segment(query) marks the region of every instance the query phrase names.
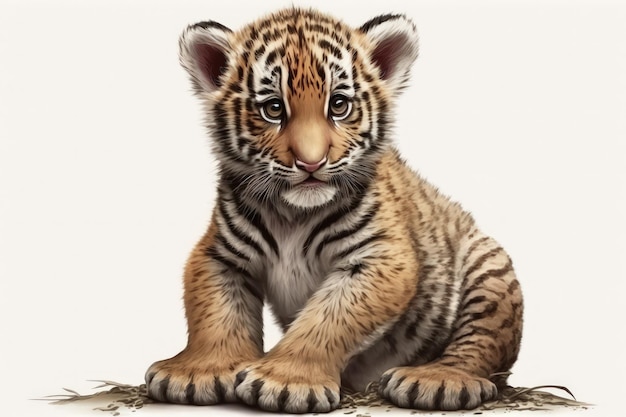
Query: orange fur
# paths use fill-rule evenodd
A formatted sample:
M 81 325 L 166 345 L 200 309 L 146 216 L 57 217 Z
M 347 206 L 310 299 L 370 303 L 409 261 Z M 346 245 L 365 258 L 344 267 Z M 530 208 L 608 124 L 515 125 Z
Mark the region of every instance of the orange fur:
M 404 86 L 410 64 L 417 54 L 415 27 L 404 16 L 386 15 L 374 19 L 357 30 L 318 12 L 287 8 L 233 33 L 213 22 L 192 26 L 181 40 L 181 57 L 205 103 L 221 170 L 219 194 L 209 229 L 190 256 L 185 273 L 185 305 L 189 334 L 187 347 L 176 357 L 153 364 L 146 374 L 149 395 L 160 401 L 199 404 L 239 401 L 271 411 L 330 411 L 339 405 L 340 386 L 361 390 L 370 381 L 379 380 L 381 395 L 401 407 L 450 410 L 472 408 L 496 395 L 519 351 L 522 325 L 522 294 L 508 255 L 495 241 L 479 232 L 471 216 L 408 167 L 387 140 L 393 99 Z M 262 350 L 262 308 L 264 299 L 272 306 L 286 334 L 266 355 Z M 265 120 L 259 109 L 268 97 L 285 105 L 284 120 Z M 335 119 L 327 110 L 333 93 L 350 100 L 350 113 Z M 198 42 L 213 46 L 205 63 L 194 52 Z M 314 172 L 298 170 L 297 161 L 313 164 L 326 158 L 327 162 Z M 222 54 L 225 65 L 217 80 L 212 67 Z

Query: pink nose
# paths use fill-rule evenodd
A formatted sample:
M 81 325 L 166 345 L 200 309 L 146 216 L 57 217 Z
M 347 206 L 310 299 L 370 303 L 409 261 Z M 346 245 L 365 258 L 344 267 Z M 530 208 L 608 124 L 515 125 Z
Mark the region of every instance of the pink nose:
M 295 161 L 297 167 L 306 171 L 310 173 L 312 173 L 316 171 L 327 162 L 327 157 L 324 157 L 323 159 L 315 163 L 309 163 L 296 159 L 296 163 Z

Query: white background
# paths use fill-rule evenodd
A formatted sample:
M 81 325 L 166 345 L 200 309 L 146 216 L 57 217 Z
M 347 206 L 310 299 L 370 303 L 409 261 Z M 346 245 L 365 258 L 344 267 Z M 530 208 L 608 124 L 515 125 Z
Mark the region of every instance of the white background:
M 186 256 L 208 224 L 217 174 L 201 122 L 200 106 L 177 59 L 177 37 L 187 24 L 212 18 L 234 29 L 266 12 L 292 4 L 288 1 L 54 1 L 12 1 L 0 3 L 0 394 L 2 415 L 107 415 L 74 406 L 54 407 L 27 399 L 60 392 L 63 386 L 89 393 L 89 379 L 109 379 L 139 385 L 150 362 L 176 354 L 186 343 L 181 277 Z M 604 1 L 529 1 L 383 1 L 310 2 L 356 26 L 378 14 L 403 11 L 416 21 L 421 37 L 421 53 L 413 72 L 412 84 L 398 104 L 397 143 L 413 167 L 472 212 L 483 229 L 502 243 L 511 254 L 526 296 L 524 344 L 510 381 L 515 385 L 563 384 L 581 399 L 600 405 L 587 415 L 615 413 L 624 395 L 624 292 L 626 239 L 626 7 Z M 245 408 L 150 407 L 140 410 L 136 415 L 250 413 Z M 267 325 L 268 347 L 279 338 L 274 327 Z

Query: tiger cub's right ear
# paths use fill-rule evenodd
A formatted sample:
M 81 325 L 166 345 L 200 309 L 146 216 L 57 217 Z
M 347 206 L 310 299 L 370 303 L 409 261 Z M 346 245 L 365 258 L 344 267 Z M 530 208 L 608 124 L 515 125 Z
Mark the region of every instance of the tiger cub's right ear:
M 212 20 L 191 25 L 184 31 L 179 40 L 179 55 L 181 64 L 190 75 L 197 93 L 205 92 L 210 93 L 219 88 L 222 84 L 221 78 L 228 64 L 228 54 L 231 49 L 229 39 L 232 30 Z
M 389 85 L 392 92 L 397 93 L 405 87 L 408 81 L 410 68 L 417 57 L 419 52 L 417 31 L 414 23 L 404 15 L 398 14 L 386 14 L 374 18 L 362 25 L 360 29 L 370 41 L 373 47 L 370 58 L 379 70 L 380 77 Z

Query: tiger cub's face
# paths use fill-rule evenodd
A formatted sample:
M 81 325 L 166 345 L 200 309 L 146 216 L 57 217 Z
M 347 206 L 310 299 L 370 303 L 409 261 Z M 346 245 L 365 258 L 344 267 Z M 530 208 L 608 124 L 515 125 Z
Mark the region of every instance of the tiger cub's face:
M 297 209 L 312 209 L 363 190 L 372 178 L 377 160 L 388 144 L 387 131 L 392 120 L 392 99 L 406 85 L 410 66 L 417 56 L 417 35 L 414 25 L 402 15 L 379 16 L 356 30 L 339 21 L 314 11 L 291 8 L 265 17 L 235 32 L 215 22 L 204 22 L 188 27 L 180 38 L 180 58 L 205 106 L 208 126 L 213 136 L 213 146 L 219 161 L 223 180 L 231 182 L 232 188 L 250 198 L 275 204 L 283 203 Z

